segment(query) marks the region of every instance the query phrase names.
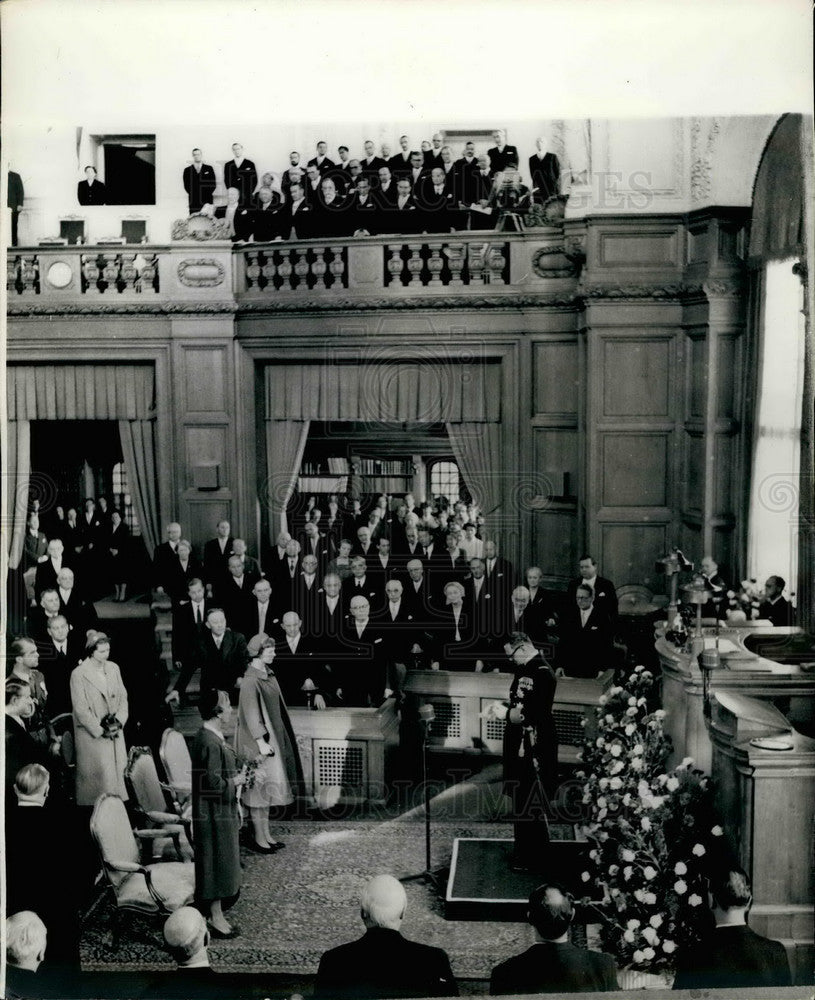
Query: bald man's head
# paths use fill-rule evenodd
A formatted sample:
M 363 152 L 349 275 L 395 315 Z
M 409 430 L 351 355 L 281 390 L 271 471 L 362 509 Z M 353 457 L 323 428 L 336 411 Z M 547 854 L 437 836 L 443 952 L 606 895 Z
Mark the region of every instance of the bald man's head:
M 199 910 L 189 906 L 185 906 L 178 909 L 169 916 L 164 925 L 164 937 L 167 945 L 175 961 L 180 965 L 186 964 L 205 948 L 208 943 L 208 931 L 205 919 Z
M 361 917 L 367 929 L 375 927 L 398 930 L 403 920 L 406 906 L 406 895 L 402 884 L 391 875 L 377 875 L 369 881 L 360 895 L 360 905 Z

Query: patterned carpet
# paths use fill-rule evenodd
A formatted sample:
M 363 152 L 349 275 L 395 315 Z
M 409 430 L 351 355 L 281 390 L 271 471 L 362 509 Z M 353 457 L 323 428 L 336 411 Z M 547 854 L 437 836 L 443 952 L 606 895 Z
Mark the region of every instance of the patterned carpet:
M 362 886 L 374 873 L 389 872 L 398 877 L 419 872 L 424 868 L 424 832 L 421 809 L 402 816 L 388 821 L 293 821 L 273 826 L 273 834 L 287 845 L 283 851 L 269 857 L 243 852 L 244 872 L 242 895 L 228 916 L 241 927 L 241 935 L 234 940 L 213 942 L 210 951 L 213 967 L 224 972 L 315 973 L 322 951 L 362 934 L 356 899 Z M 495 963 L 531 945 L 531 929 L 524 924 L 444 920 L 443 905 L 431 888 L 419 883 L 407 884 L 408 908 L 403 930 L 407 937 L 446 948 L 457 978 L 485 978 Z M 167 958 L 160 945 L 160 923 L 129 915 L 118 952 L 111 950 L 112 905 L 106 897 L 88 918 L 82 941 L 83 968 L 90 970 L 130 970 L 166 966 Z M 432 857 L 434 869 L 449 865 L 454 837 L 511 837 L 511 828 L 505 822 L 469 822 L 460 816 L 441 817 L 433 824 Z M 553 838 L 571 839 L 573 828 L 553 826 Z

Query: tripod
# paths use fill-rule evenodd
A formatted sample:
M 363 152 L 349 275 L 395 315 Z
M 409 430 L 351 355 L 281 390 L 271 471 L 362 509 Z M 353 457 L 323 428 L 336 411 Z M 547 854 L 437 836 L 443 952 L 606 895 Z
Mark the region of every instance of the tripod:
M 421 728 L 421 768 L 424 797 L 425 855 L 425 869 L 421 872 L 400 878 L 399 882 L 406 883 L 416 881 L 431 885 L 438 893 L 442 889 L 442 870 L 436 871 L 431 871 L 431 849 L 430 790 L 428 780 L 428 743 L 430 728 L 435 716 L 432 704 L 425 704 L 419 707 L 419 720 Z

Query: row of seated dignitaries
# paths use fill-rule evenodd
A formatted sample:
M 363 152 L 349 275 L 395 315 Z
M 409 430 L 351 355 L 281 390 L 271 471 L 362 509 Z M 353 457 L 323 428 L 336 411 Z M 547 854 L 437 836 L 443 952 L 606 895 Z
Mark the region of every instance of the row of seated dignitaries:
M 522 585 L 511 563 L 499 554 L 495 541 L 485 541 L 482 556 L 464 557 L 455 530 L 447 533 L 441 549 L 424 526 L 408 543 L 415 551 L 392 554 L 390 539 L 381 536 L 374 548 L 364 527 L 355 547 L 346 538 L 334 554 L 325 535 L 308 531 L 301 542 L 282 533 L 265 572 L 254 559 L 223 545 L 221 571 L 213 573 L 213 548 L 203 560 L 211 575 L 188 577 L 183 596 L 176 589 L 173 610 L 173 658 L 179 674 L 167 698 L 183 698 L 190 680 L 200 667 L 202 686 L 229 690 L 235 698 L 250 648 L 269 636 L 276 644 L 275 672 L 288 705 L 378 705 L 385 695 L 398 691 L 406 669 L 413 667 L 471 671 L 506 670 L 508 644 L 521 632 L 546 649 L 557 665 L 572 676 L 592 676 L 612 664 L 616 595 L 611 582 L 598 577 L 592 558 L 581 559 L 581 577 L 573 582 L 559 610 L 543 587 L 540 568 L 529 567 Z M 172 566 L 171 540 L 158 549 L 156 559 Z M 218 529 L 226 534 L 229 526 L 223 521 Z M 175 545 L 185 551 L 183 538 Z

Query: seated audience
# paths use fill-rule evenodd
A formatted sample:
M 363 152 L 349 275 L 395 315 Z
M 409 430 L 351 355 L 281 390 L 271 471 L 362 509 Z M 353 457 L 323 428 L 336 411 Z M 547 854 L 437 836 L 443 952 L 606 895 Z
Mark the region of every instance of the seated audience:
M 538 942 L 526 951 L 499 964 L 491 972 L 490 995 L 515 995 L 527 993 L 557 993 L 614 991 L 618 989 L 614 959 L 609 955 L 577 947 L 569 942 L 569 929 L 575 916 L 572 896 L 556 884 L 544 884 L 533 890 L 529 898 L 528 920 L 535 930 Z
M 391 875 L 378 875 L 367 883 L 360 897 L 360 915 L 367 931 L 361 938 L 326 952 L 321 958 L 313 994 L 317 1000 L 338 1000 L 348 998 L 380 998 L 405 997 L 458 996 L 458 989 L 444 950 L 408 940 L 400 932 L 407 901 L 404 887 Z
M 697 945 L 679 953 L 674 989 L 702 990 L 713 989 L 745 989 L 759 987 L 791 986 L 790 970 L 785 949 L 780 942 L 770 940 L 754 932 L 747 924 L 747 917 L 752 901 L 751 887 L 746 873 L 739 869 L 724 870 L 710 880 L 710 903 L 716 927 Z
M 768 577 L 765 586 L 765 600 L 760 604 L 758 618 L 771 621 L 774 626 L 788 626 L 793 624 L 793 610 L 792 606 L 783 595 L 786 584 L 782 577 L 775 575 Z

